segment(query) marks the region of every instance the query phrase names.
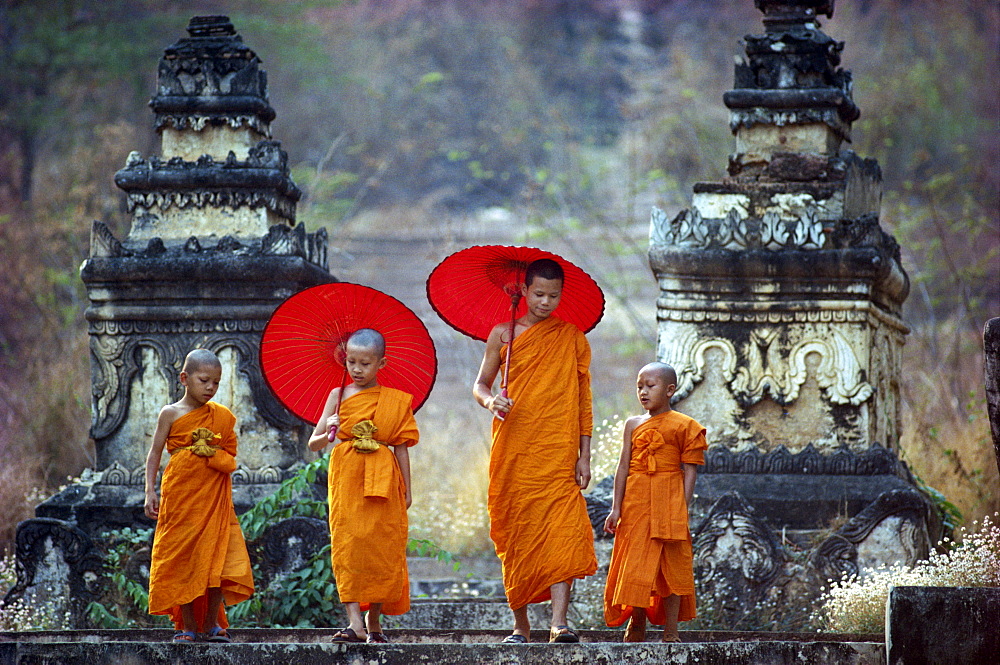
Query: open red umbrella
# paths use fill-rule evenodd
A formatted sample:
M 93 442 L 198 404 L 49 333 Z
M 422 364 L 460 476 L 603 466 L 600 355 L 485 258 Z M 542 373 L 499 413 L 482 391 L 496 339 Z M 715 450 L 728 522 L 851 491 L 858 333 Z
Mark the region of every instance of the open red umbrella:
M 564 279 L 560 305 L 551 315 L 575 325 L 585 333 L 593 329 L 603 316 L 605 301 L 602 290 L 586 272 L 560 256 L 537 248 L 492 245 L 470 247 L 448 256 L 432 271 L 427 281 L 427 295 L 432 306 L 444 321 L 460 332 L 484 342 L 493 328 L 500 322 L 509 321 L 513 332 L 514 320 L 526 313 L 527 307 L 520 295 L 528 264 L 545 257 L 557 261 L 563 269 Z M 507 375 L 505 371 L 502 387 L 506 396 Z M 510 345 L 508 345 L 506 368 L 510 365 Z
M 345 384 L 344 348 L 350 335 L 362 328 L 372 328 L 385 337 L 387 365 L 378 373 L 378 383 L 413 394 L 412 408 L 415 412 L 426 400 L 436 377 L 437 363 L 434 345 L 424 324 L 412 311 L 396 299 L 370 287 L 347 283 L 331 283 L 308 288 L 286 299 L 272 314 L 263 333 L 261 343 L 261 366 L 268 385 L 284 406 L 301 418 L 312 423 L 318 422 L 330 391 Z
M 427 294 L 433 308 L 453 329 L 484 342 L 495 325 L 511 318 L 512 295 L 519 295 L 528 264 L 538 259 L 547 258 L 557 261 L 564 270 L 564 284 L 559 306 L 551 315 L 576 325 L 585 333 L 593 329 L 603 316 L 605 301 L 602 290 L 588 274 L 574 264 L 553 253 L 533 247 L 495 246 L 474 246 L 449 255 L 433 270 L 427 281 Z M 526 314 L 526 303 L 520 301 L 514 314 L 515 319 Z

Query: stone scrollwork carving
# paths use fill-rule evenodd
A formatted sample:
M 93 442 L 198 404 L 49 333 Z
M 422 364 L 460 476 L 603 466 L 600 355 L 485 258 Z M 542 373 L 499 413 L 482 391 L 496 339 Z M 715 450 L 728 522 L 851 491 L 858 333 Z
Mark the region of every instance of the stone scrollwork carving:
M 789 404 L 797 399 L 801 387 L 806 381 L 808 373 L 806 358 L 815 352 L 821 360 L 815 369 L 816 381 L 832 403 L 858 405 L 870 398 L 874 389 L 865 379 L 866 373 L 845 336 L 835 328 L 822 330 L 822 336 L 811 336 L 788 346 L 776 328 L 759 328 L 750 333 L 748 341 L 737 347 L 731 339 L 705 336 L 692 328 L 682 333 L 661 338 L 660 357 L 676 367 L 678 378 L 674 402 L 684 399 L 705 376 L 707 353 L 714 348 L 722 354 L 720 370 L 734 397 L 744 405 L 756 404 L 767 394 L 779 404 Z
M 82 620 L 88 603 L 99 596 L 101 582 L 107 577 L 103 572 L 103 558 L 96 550 L 89 536 L 76 526 L 62 520 L 50 518 L 35 518 L 19 523 L 15 538 L 17 581 L 0 605 L 22 598 L 30 598 L 36 603 L 46 599 L 62 604 L 62 609 L 70 612 L 74 625 Z
M 930 540 L 927 530 L 929 511 L 927 500 L 916 490 L 893 490 L 884 493 L 817 546 L 810 557 L 810 563 L 825 579 L 838 580 L 845 576 L 855 576 L 863 572 L 863 568 L 873 568 L 898 562 L 911 564 L 928 556 Z M 886 530 L 887 534 L 877 534 L 878 529 Z M 858 556 L 862 550 L 865 556 Z
M 653 207 L 651 217 L 650 244 L 687 249 L 704 249 L 715 248 L 733 250 L 749 250 L 753 249 L 774 251 L 787 249 L 810 250 L 822 249 L 826 241 L 823 222 L 819 219 L 815 208 L 807 208 L 805 214 L 792 220 L 785 220 L 773 212 L 767 212 L 760 218 L 742 216 L 735 208 L 730 209 L 724 219 L 704 219 L 697 208 L 685 209 L 670 221 L 661 209 Z
M 211 327 L 211 333 L 173 330 L 158 331 L 156 322 L 137 322 L 128 336 L 112 334 L 104 335 L 91 333 L 92 379 L 94 404 L 91 437 L 99 440 L 112 435 L 122 424 L 129 410 L 131 384 L 142 369 L 140 362 L 140 349 L 151 346 L 162 360 L 159 370 L 170 385 L 176 385 L 176 375 L 187 352 L 198 345 L 216 352 L 228 346 L 236 349 L 239 360 L 237 369 L 248 381 L 256 408 L 269 423 L 283 429 L 300 425 L 299 421 L 280 405 L 268 388 L 259 370 L 259 338 L 244 321 L 216 321 Z M 180 397 L 180 387 L 175 387 L 175 399 Z M 178 322 L 163 322 L 172 328 Z
M 692 537 L 695 574 L 700 595 L 725 615 L 738 615 L 745 612 L 761 599 L 782 569 L 786 557 L 780 543 L 767 524 L 756 516 L 752 507 L 735 491 L 723 496 L 717 501 Z

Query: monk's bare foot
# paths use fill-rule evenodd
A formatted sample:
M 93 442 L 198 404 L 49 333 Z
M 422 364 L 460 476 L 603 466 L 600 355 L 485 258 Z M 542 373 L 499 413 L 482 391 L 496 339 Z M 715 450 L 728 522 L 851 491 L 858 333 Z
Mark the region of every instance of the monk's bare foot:
M 677 633 L 670 633 L 664 632 L 663 636 L 661 641 L 665 643 L 680 643 L 681 641 Z
M 633 617 L 631 617 L 627 623 L 623 642 L 646 642 L 646 624 L 645 617 L 640 621 Z

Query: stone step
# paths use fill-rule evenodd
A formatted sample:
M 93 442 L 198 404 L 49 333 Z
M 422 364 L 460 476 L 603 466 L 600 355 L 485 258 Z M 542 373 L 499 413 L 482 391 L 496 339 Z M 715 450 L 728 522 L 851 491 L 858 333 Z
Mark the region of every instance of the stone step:
M 399 616 L 387 616 L 383 619 L 386 629 L 421 630 L 427 629 L 465 631 L 472 631 L 506 629 L 512 626 L 513 617 L 505 598 L 490 600 L 482 600 L 468 599 L 447 601 L 412 599 L 410 612 Z M 548 626 L 551 611 L 547 603 L 529 605 L 529 620 L 533 626 Z
M 155 665 L 231 663 L 235 665 L 375 663 L 382 665 L 407 665 L 424 662 L 439 665 L 494 665 L 590 663 L 598 665 L 654 665 L 697 662 L 703 665 L 741 664 L 808 663 L 815 665 L 884 665 L 886 648 L 878 636 L 758 633 L 718 633 L 691 631 L 680 633 L 686 642 L 679 644 L 621 644 L 621 631 L 581 631 L 582 644 L 551 644 L 507 645 L 498 643 L 508 631 L 403 631 L 391 633 L 392 645 L 330 644 L 333 629 L 233 629 L 234 644 L 174 644 L 169 642 L 171 630 L 148 630 L 0 633 L 0 665 L 36 663 L 66 663 Z M 544 631 L 532 635 L 533 640 L 545 640 Z

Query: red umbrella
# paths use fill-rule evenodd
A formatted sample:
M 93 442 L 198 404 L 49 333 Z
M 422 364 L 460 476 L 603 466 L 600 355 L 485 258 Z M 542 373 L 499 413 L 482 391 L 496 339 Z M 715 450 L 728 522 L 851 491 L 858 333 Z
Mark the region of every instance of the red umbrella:
M 520 295 L 528 265 L 538 259 L 546 258 L 558 261 L 564 272 L 564 282 L 559 306 L 551 315 L 575 325 L 585 333 L 593 329 L 603 316 L 605 300 L 602 290 L 588 274 L 572 263 L 553 253 L 536 248 L 505 246 L 474 246 L 455 253 L 446 258 L 432 271 L 427 281 L 427 292 L 431 305 L 444 321 L 460 332 L 484 342 L 497 323 L 510 320 L 512 331 L 515 319 L 525 314 L 528 308 Z M 501 386 L 506 390 L 507 378 L 505 371 Z M 509 367 L 510 344 L 505 367 Z
M 378 384 L 402 390 L 413 395 L 412 407 L 415 412 L 426 400 L 436 377 L 437 363 L 434 345 L 424 324 L 412 311 L 396 299 L 370 287 L 347 283 L 333 283 L 311 287 L 288 298 L 274 311 L 263 332 L 261 343 L 261 366 L 268 385 L 284 406 L 301 418 L 312 423 L 318 423 L 330 391 L 345 384 L 344 348 L 350 335 L 362 328 L 373 328 L 385 337 L 387 364 L 378 373 Z

